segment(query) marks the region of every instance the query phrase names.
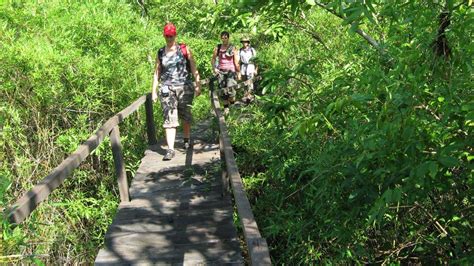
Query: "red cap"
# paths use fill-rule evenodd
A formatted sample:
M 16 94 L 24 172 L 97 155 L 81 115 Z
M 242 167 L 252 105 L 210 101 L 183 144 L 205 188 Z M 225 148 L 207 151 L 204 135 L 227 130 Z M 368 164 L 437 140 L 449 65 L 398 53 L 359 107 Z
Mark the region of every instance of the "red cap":
M 164 31 L 163 32 L 165 36 L 176 36 L 176 29 L 175 25 L 171 23 L 167 23 L 164 28 Z

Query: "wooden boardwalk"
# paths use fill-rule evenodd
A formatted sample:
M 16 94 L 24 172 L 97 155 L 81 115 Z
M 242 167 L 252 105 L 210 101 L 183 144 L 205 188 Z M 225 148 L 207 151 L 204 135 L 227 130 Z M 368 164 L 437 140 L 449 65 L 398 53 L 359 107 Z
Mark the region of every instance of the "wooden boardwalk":
M 243 185 L 235 160 L 230 138 L 214 87 L 212 78 L 209 82 L 211 102 L 219 129 L 214 136 L 210 130 L 209 121 L 202 123 L 194 129 L 192 137 L 195 141 L 192 149 L 185 150 L 177 146 L 177 157 L 168 162 L 161 161 L 164 153 L 163 145 L 157 145 L 152 98 L 151 93 L 141 96 L 127 107 L 109 119 L 44 178 L 6 209 L 9 222 L 14 226 L 24 222 L 38 206 L 42 202 L 69 177 L 74 170 L 109 136 L 121 202 L 117 214 L 106 235 L 104 248 L 100 250 L 95 262 L 99 265 L 140 265 L 175 264 L 179 265 L 214 264 L 231 264 L 272 265 L 267 242 L 260 233 Z M 146 120 L 146 129 L 149 147 L 129 189 L 123 155 L 119 125 L 133 113 L 138 111 L 143 104 L 145 108 Z M 240 242 L 233 223 L 233 217 L 238 217 L 245 241 L 245 252 L 249 261 L 243 259 Z M 239 87 L 248 85 L 254 80 L 248 80 L 237 85 Z M 178 136 L 178 141 L 183 138 Z
M 147 265 L 168 264 L 186 265 L 229 264 L 244 264 L 240 244 L 233 221 L 233 209 L 230 195 L 222 196 L 221 166 L 218 144 L 195 137 L 206 135 L 202 126 L 193 134 L 194 138 L 193 148 L 186 151 L 182 147 L 182 143 L 177 143 L 176 157 L 169 161 L 162 161 L 165 145 L 156 145 L 147 150 L 129 190 L 131 201 L 120 204 L 117 214 L 108 230 L 105 239 L 105 246 L 100 250 L 95 262 L 98 265 L 125 265 L 134 264 Z

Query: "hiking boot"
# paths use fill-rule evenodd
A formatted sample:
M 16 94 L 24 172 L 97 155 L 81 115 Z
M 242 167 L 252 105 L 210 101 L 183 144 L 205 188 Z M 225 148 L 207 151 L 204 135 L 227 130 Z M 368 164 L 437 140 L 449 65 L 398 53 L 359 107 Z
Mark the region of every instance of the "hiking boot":
M 167 161 L 172 159 L 175 155 L 175 151 L 171 149 L 168 149 L 164 157 L 163 158 L 164 161 Z

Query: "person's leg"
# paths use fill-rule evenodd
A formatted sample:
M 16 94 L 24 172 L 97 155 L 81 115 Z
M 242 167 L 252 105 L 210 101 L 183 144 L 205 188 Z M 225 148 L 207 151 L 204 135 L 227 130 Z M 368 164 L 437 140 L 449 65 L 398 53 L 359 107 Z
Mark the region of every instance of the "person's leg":
M 254 89 L 254 85 L 253 81 L 248 85 L 247 90 L 247 98 L 249 102 L 253 101 L 254 98 L 253 93 Z M 253 79 L 254 78 L 254 74 L 250 74 L 247 76 L 247 80 Z
M 219 88 L 219 92 L 218 90 L 219 97 L 222 102 L 224 111 L 224 114 L 228 113 L 229 103 L 229 96 L 226 88 L 227 86 L 227 74 L 221 73 L 219 73 L 218 76 Z
M 190 137 L 191 127 L 191 123 L 186 121 L 183 121 L 183 135 L 184 139 L 189 139 Z
M 186 85 L 181 89 L 180 87 L 178 94 L 177 92 L 178 98 L 178 116 L 182 119 L 183 131 L 183 136 L 184 148 L 187 149 L 189 148 L 190 137 L 192 120 L 192 113 L 191 107 L 193 102 L 194 96 L 194 87 L 191 85 Z
M 191 123 L 186 121 L 183 121 L 183 145 L 185 150 L 189 149 L 190 145 L 190 139 Z
M 179 125 L 178 119 L 177 98 L 175 89 L 170 86 L 169 89 L 169 96 L 164 96 L 160 94 L 160 100 L 163 113 L 163 126 L 165 129 L 166 140 L 168 148 L 163 160 L 171 160 L 175 154 L 174 149 L 174 145 L 176 134 L 176 129 Z
M 248 100 L 249 91 L 248 93 L 248 87 L 244 87 L 244 96 L 242 98 L 242 102 L 246 103 Z M 242 78 L 242 82 L 244 82 L 248 80 L 248 76 L 247 75 L 243 75 L 241 76 Z
M 174 127 L 170 128 L 166 128 L 165 131 L 167 143 L 168 149 L 174 150 L 174 146 L 176 135 L 176 128 Z
M 228 73 L 226 83 L 227 87 L 237 85 L 236 77 L 236 73 L 234 72 L 229 72 L 229 75 Z M 235 100 L 236 93 L 236 89 L 234 88 L 229 88 L 228 91 L 229 99 L 228 97 L 229 104 L 234 104 Z

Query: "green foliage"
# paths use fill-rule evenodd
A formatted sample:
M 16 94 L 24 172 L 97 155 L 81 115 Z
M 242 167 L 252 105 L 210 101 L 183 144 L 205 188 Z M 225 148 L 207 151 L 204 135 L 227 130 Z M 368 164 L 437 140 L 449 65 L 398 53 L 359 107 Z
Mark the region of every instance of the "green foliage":
M 416 262 L 433 263 L 453 262 L 460 263 L 472 262 L 473 228 L 469 220 L 473 213 L 472 122 L 472 65 L 473 53 L 469 38 L 473 31 L 468 26 L 473 13 L 460 2 L 449 5 L 451 23 L 446 34 L 451 51 L 449 60 L 434 55 L 433 46 L 439 27 L 438 14 L 445 10 L 442 5 L 413 2 L 407 4 L 360 1 L 327 1 L 324 9 L 334 10 L 343 20 L 324 20 L 329 14 L 296 1 L 284 1 L 290 10 L 305 11 L 305 20 L 290 12 L 275 18 L 288 23 L 287 28 L 299 26 L 318 33 L 326 43 L 328 50 L 315 46 L 307 32 L 290 33 L 260 51 L 260 61 L 266 63 L 260 105 L 245 109 L 245 115 L 233 112 L 230 128 L 240 167 L 249 180 L 245 182 L 253 203 L 259 224 L 270 243 L 274 262 L 287 264 Z M 383 37 L 383 44 L 390 58 L 386 58 L 367 46 L 364 40 L 356 35 L 346 33 L 348 24 L 357 26 Z

